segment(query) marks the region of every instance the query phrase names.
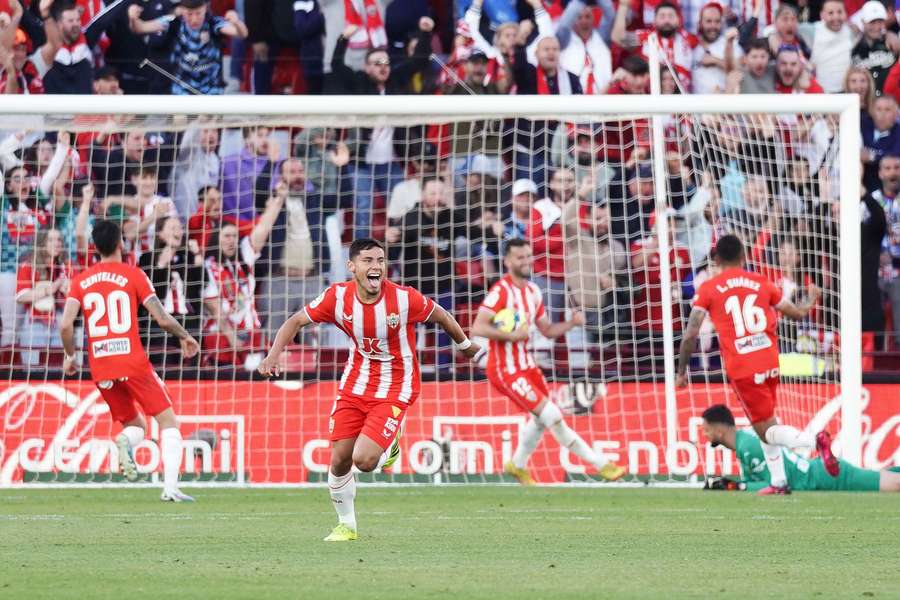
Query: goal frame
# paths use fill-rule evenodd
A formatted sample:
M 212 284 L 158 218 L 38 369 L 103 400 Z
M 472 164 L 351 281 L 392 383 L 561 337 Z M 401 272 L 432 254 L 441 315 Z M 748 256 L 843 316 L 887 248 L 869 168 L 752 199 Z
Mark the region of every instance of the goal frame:
M 861 463 L 862 423 L 861 289 L 859 284 L 861 247 L 858 201 L 860 176 L 860 102 L 856 94 L 808 95 L 761 94 L 757 95 L 663 95 L 557 96 L 366 96 L 363 102 L 359 96 L 115 96 L 71 95 L 0 96 L 0 115 L 34 118 L 53 116 L 135 114 L 282 117 L 296 116 L 344 127 L 353 126 L 352 116 L 362 117 L 369 121 L 383 117 L 392 121 L 438 119 L 444 122 L 474 118 L 557 118 L 562 114 L 573 119 L 650 118 L 653 124 L 653 166 L 656 181 L 665 171 L 661 121 L 668 114 L 826 114 L 839 116 L 840 222 L 840 373 L 842 458 L 857 466 Z M 677 436 L 677 405 L 675 399 L 673 355 L 665 358 L 667 439 L 671 445 Z M 664 192 L 657 180 L 657 223 L 666 228 Z M 671 327 L 666 331 L 667 354 L 673 352 Z M 671 325 L 671 306 L 667 306 L 668 321 Z

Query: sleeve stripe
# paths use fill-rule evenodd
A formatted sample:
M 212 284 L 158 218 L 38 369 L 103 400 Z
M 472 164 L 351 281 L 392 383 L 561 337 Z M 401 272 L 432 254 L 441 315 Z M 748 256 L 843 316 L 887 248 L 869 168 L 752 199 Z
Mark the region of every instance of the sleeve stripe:
M 309 320 L 314 323 L 319 323 L 319 321 L 318 321 L 312 317 L 307 309 L 307 307 L 304 307 L 303 310 Z
M 151 299 L 152 297 L 156 297 L 157 296 L 155 292 L 152 292 L 146 296 L 141 302 L 142 306 L 146 306 L 147 301 Z
M 428 299 L 431 303 L 431 309 L 428 313 L 428 315 L 424 317 L 423 322 L 429 320 L 438 305 L 434 300 Z

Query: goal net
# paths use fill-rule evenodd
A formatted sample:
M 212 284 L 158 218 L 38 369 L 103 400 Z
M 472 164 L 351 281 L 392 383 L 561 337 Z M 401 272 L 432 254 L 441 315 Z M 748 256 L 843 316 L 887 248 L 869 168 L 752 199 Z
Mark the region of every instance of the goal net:
M 749 268 L 764 273 L 796 301 L 815 283 L 824 294 L 808 320 L 779 323 L 782 382 L 777 416 L 792 425 L 839 432 L 844 457 L 860 461 L 859 243 L 858 172 L 857 106 L 849 97 L 651 97 L 512 97 L 280 98 L 74 98 L 61 108 L 57 98 L 0 99 L 0 163 L 3 168 L 0 361 L 0 484 L 120 482 L 112 439 L 117 431 L 84 363 L 76 376 L 63 377 L 59 321 L 69 279 L 96 259 L 90 240 L 91 223 L 103 217 L 121 221 L 127 260 L 145 269 L 165 307 L 203 344 L 199 357 L 183 359 L 174 340 L 142 315 L 141 328 L 151 361 L 168 388 L 185 437 L 184 479 L 209 484 L 294 484 L 322 482 L 329 464 L 329 416 L 350 346 L 343 333 L 328 325 L 302 331 L 282 357 L 283 376 L 266 381 L 253 373 L 280 324 L 332 283 L 345 280 L 349 241 L 366 235 L 386 241 L 392 280 L 415 286 L 447 309 L 468 329 L 488 288 L 503 274 L 502 249 L 511 238 L 529 239 L 536 257 L 533 276 L 552 321 L 568 319 L 579 309 L 588 321 L 554 342 L 533 332 L 530 347 L 570 425 L 597 449 L 628 468 L 627 481 L 690 482 L 710 471 L 735 468 L 732 457 L 701 444 L 698 415 L 710 404 L 724 402 L 743 415 L 723 376 L 716 335 L 705 325 L 691 365 L 692 386 L 675 390 L 673 361 L 695 289 L 716 271 L 709 252 L 720 235 L 736 232 L 747 245 Z M 423 379 L 420 398 L 407 413 L 397 466 L 361 479 L 394 482 L 500 482 L 527 416 L 486 382 L 483 365 L 470 365 L 435 328 L 419 326 L 416 345 Z M 594 473 L 547 436 L 530 461 L 540 482 L 592 481 Z M 145 481 L 156 482 L 161 464 L 153 424 L 135 456 Z M 78 324 L 78 341 L 91 323 Z

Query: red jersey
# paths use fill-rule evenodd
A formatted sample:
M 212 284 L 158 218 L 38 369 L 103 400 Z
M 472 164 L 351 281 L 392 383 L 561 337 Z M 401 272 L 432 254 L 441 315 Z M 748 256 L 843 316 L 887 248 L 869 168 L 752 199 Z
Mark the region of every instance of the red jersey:
M 479 309 L 494 314 L 505 308 L 513 310 L 519 314 L 520 322 L 526 324 L 530 330 L 537 320 L 545 315 L 545 309 L 540 288 L 528 281 L 524 287 L 517 286 L 509 275 L 505 275 L 490 290 Z M 487 370 L 493 372 L 510 374 L 537 367 L 533 357 L 527 349 L 527 341 L 519 342 L 504 342 L 489 340 Z
M 355 346 L 349 357 L 339 385 L 340 394 L 359 398 L 401 402 L 411 404 L 417 399 L 420 391 L 420 377 L 416 349 L 415 324 L 427 321 L 435 307 L 435 303 L 413 288 L 398 285 L 387 280 L 383 283 L 381 296 L 372 304 L 363 303 L 357 296 L 355 280 L 332 285 L 303 309 L 314 323 L 332 323 L 349 336 Z
M 68 298 L 77 301 L 83 310 L 88 339 L 88 355 L 93 380 L 97 381 L 141 375 L 152 369 L 139 337 L 138 306 L 143 304 L 156 293 L 145 273 L 136 267 L 122 263 L 105 262 L 97 264 L 78 274 L 71 283 Z
M 73 275 L 72 266 L 67 262 L 54 262 L 48 273 L 41 274 L 36 272 L 32 263 L 27 260 L 20 264 L 17 273 L 17 279 L 16 298 L 39 287 L 49 286 L 61 278 L 71 279 Z M 55 320 L 57 311 L 63 308 L 66 296 L 61 290 L 49 298 L 44 298 L 36 308 L 32 302 L 25 305 L 28 313 L 33 320 L 40 321 L 50 324 Z
M 732 381 L 779 368 L 779 357 L 776 328 L 778 315 L 775 308 L 782 300 L 782 291 L 773 283 L 760 274 L 749 272 L 739 268 L 729 268 L 703 283 L 698 290 L 693 302 L 693 307 L 705 310 L 709 315 L 718 333 L 722 357 L 727 375 Z
M 565 242 L 561 220 L 562 210 L 559 205 L 548 198 L 535 202 L 532 208 L 531 221 L 528 231 L 528 237 L 532 244 L 534 255 L 534 273 L 553 279 L 563 279 L 565 272 Z

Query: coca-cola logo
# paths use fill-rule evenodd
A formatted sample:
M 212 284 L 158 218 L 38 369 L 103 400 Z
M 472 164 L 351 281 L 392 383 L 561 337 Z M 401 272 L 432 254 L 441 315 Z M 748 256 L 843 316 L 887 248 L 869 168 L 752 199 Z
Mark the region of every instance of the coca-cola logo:
M 80 463 L 90 450 L 89 446 L 76 448 L 78 441 L 89 437 L 100 417 L 108 413 L 108 406 L 103 402 L 97 402 L 100 397 L 99 391 L 94 388 L 83 398 L 66 387 L 50 383 L 37 384 L 22 383 L 14 384 L 0 393 L 0 410 L 3 416 L 4 440 L 22 438 L 17 446 L 8 448 L 5 442 L 0 447 L 0 485 L 10 485 L 18 468 L 27 462 L 30 470 L 49 471 L 58 468 L 77 470 Z M 36 437 L 27 437 L 26 426 L 35 420 L 44 418 L 44 413 L 51 413 L 60 406 L 51 406 L 52 402 L 70 410 L 55 432 L 47 432 L 40 422 L 36 424 Z M 56 417 L 47 417 L 56 423 Z

